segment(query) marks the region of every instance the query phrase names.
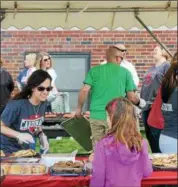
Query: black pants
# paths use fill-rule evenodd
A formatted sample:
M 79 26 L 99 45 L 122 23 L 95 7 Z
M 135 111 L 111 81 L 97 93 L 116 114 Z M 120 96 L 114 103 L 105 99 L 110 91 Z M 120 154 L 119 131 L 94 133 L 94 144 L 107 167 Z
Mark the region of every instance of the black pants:
M 147 121 L 149 114 L 150 110 L 146 111 L 143 111 L 142 114 L 142 118 L 145 129 L 146 136 L 150 145 L 150 146 L 152 153 L 161 153 L 159 146 L 159 139 L 161 132 L 161 130 L 150 126 L 148 125 Z

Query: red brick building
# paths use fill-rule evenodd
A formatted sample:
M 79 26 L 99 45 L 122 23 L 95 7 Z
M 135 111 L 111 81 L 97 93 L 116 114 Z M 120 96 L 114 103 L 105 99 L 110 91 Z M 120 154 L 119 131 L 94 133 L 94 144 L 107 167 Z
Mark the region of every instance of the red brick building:
M 15 79 L 19 72 L 23 66 L 24 56 L 25 52 L 38 52 L 42 51 L 53 52 L 88 52 L 92 55 L 90 59 L 91 66 L 97 65 L 105 59 L 105 51 L 108 47 L 110 45 L 118 43 L 124 43 L 128 50 L 128 60 L 135 64 L 138 73 L 140 78 L 142 78 L 145 72 L 153 63 L 153 59 L 151 53 L 153 49 L 157 44 L 155 40 L 151 37 L 147 31 L 1 31 L 1 57 L 4 62 L 4 67 L 12 74 Z M 154 31 L 155 35 L 159 38 L 161 42 L 165 44 L 173 54 L 177 49 L 177 30 L 160 30 L 158 31 Z

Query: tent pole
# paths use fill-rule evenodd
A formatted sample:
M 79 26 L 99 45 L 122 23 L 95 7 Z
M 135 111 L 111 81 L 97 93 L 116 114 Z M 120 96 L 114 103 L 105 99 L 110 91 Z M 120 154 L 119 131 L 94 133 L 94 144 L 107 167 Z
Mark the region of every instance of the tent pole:
M 165 49 L 168 54 L 172 57 L 174 56 L 171 54 L 171 53 L 164 44 L 162 44 L 159 40 L 154 34 L 145 24 L 138 16 L 139 13 L 138 10 L 135 10 L 134 15 L 135 13 L 135 17 L 139 22 L 147 31 L 156 41 L 161 47 Z

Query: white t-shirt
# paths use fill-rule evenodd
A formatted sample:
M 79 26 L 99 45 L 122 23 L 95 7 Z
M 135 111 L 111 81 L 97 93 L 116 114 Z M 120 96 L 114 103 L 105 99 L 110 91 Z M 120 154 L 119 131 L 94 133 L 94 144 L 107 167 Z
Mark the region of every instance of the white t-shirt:
M 133 78 L 134 84 L 135 82 L 136 87 L 138 87 L 139 83 L 139 78 L 135 68 L 133 64 L 124 59 L 121 63 L 121 66 L 129 70 L 130 71 Z
M 48 97 L 48 101 L 51 102 L 55 100 L 58 93 L 58 91 L 55 84 L 55 81 L 57 77 L 57 75 L 54 69 L 52 68 L 46 70 L 49 74 L 51 76 L 52 80 L 51 84 L 53 87 L 52 91 L 50 92 Z
M 47 70 L 47 71 L 52 78 L 52 85 L 54 85 L 57 77 L 57 75 L 54 69 L 52 68 L 48 69 Z

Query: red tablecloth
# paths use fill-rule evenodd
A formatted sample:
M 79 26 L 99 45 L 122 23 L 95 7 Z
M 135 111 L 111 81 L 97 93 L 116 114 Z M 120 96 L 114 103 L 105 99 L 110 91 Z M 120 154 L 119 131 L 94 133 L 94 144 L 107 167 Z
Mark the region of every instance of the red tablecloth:
M 90 178 L 89 176 L 85 177 L 60 177 L 47 175 L 45 176 L 6 176 L 5 180 L 2 183 L 2 187 L 69 187 L 84 186 L 88 186 L 89 184 Z M 142 186 L 148 186 L 162 184 L 178 184 L 178 172 L 153 172 L 151 176 L 149 178 L 142 180 Z

